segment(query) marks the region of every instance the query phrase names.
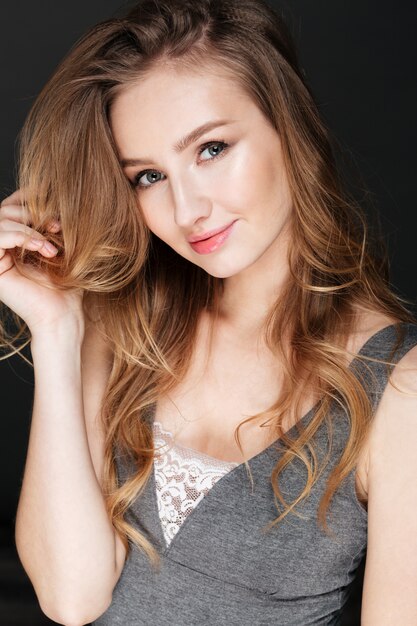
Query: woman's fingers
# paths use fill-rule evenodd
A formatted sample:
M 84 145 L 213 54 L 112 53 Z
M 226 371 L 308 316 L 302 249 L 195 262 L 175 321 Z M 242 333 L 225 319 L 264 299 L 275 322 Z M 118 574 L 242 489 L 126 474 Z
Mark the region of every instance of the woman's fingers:
M 21 191 L 17 190 L 14 194 L 6 198 L 0 205 L 0 219 L 5 218 L 25 224 L 31 224 L 31 217 L 28 209 L 23 206 L 19 203 L 22 197 Z M 47 230 L 56 234 L 61 228 L 59 221 L 55 219 L 51 219 L 47 226 Z
M 35 231 L 29 228 L 25 230 L 14 230 L 4 229 L 4 219 L 0 224 L 0 249 L 4 250 L 19 247 L 26 248 L 33 251 L 38 251 L 48 257 L 54 256 L 58 251 L 56 247 L 51 243 L 42 237 Z M 15 222 L 14 225 L 16 226 L 23 226 Z
M 3 208 L 3 207 L 11 204 L 12 205 L 22 205 L 24 202 L 23 190 L 21 189 L 17 189 L 17 190 L 7 197 L 0 203 L 0 207 Z
M 47 230 L 53 233 L 56 233 L 60 231 L 61 227 L 60 223 L 59 221 L 54 219 L 50 221 L 47 227 Z
M 30 224 L 30 216 L 28 210 L 22 206 L 14 205 L 3 205 L 0 209 L 0 218 L 7 219 L 23 223 L 24 224 Z
M 38 232 L 29 226 L 31 223 L 31 217 L 27 208 L 23 206 L 23 195 L 21 190 L 17 190 L 3 201 L 0 206 L 0 275 L 4 275 L 7 271 L 13 267 L 13 256 L 6 251 L 19 247 L 38 252 L 48 258 L 54 257 L 58 252 L 57 248 Z M 56 233 L 60 231 L 60 223 L 56 220 L 51 220 L 47 226 L 47 232 Z

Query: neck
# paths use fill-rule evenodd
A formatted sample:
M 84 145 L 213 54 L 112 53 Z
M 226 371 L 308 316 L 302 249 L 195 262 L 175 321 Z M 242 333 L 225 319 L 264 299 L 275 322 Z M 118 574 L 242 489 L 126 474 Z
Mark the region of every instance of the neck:
M 233 330 L 246 335 L 259 333 L 262 328 L 271 309 L 278 301 L 289 276 L 289 269 L 286 254 L 275 255 L 271 260 L 268 250 L 264 255 L 269 257 L 260 259 L 254 264 L 238 274 L 224 280 L 224 291 L 221 298 L 219 320 Z

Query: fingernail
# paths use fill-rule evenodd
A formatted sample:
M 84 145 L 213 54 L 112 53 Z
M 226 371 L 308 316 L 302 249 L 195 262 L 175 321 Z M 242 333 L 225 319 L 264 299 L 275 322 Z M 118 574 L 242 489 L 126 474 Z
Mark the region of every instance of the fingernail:
M 32 244 L 40 248 L 43 244 L 44 243 L 43 240 L 42 240 L 35 238 L 31 238 L 30 241 Z
M 45 243 L 44 241 L 44 247 L 48 253 L 54 254 L 52 253 L 57 253 L 58 251 L 50 242 L 46 241 Z
M 52 220 L 49 225 L 49 228 L 52 229 L 60 229 L 60 222 L 56 220 Z

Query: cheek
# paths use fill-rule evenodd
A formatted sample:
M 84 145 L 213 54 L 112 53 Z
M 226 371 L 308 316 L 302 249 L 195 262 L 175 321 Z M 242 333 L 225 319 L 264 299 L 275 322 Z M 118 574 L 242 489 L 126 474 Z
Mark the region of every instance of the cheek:
M 137 191 L 137 200 L 136 200 L 139 213 L 149 230 L 158 236 L 160 236 L 161 231 L 165 230 L 168 222 L 163 203 L 156 196 L 159 194 L 155 194 L 153 189 L 147 191 Z
M 147 227 L 158 237 L 167 242 L 169 242 L 170 238 L 170 234 L 172 239 L 172 229 L 170 233 L 170 228 L 167 228 L 167 222 L 163 220 L 154 217 L 150 217 L 150 218 L 146 220 Z
M 273 138 L 267 137 L 262 137 L 257 145 L 250 147 L 240 154 L 231 177 L 232 187 L 238 197 L 251 207 L 255 203 L 264 206 L 274 196 L 286 194 L 287 188 L 285 170 L 280 147 L 275 136 Z M 269 145 L 269 149 L 264 148 Z
M 257 183 L 252 187 L 256 190 L 258 207 L 271 217 L 275 216 L 279 219 L 285 216 L 291 210 L 292 202 L 286 170 L 281 148 L 281 143 L 277 141 L 276 136 L 269 139 L 270 150 L 259 151 L 259 158 L 253 160 L 252 166 L 254 179 Z M 265 145 L 268 145 L 268 139 L 265 139 Z
M 253 199 L 259 195 L 259 174 L 262 170 L 259 161 L 259 157 L 255 157 L 253 147 L 247 146 L 247 149 L 236 151 L 234 158 L 229 160 L 225 159 L 223 167 L 221 164 L 216 171 L 216 179 L 211 181 L 212 183 L 211 189 L 216 191 L 216 199 L 220 206 L 235 208 L 240 212 L 245 206 L 253 204 Z M 219 170 L 221 173 L 221 178 L 217 178 Z

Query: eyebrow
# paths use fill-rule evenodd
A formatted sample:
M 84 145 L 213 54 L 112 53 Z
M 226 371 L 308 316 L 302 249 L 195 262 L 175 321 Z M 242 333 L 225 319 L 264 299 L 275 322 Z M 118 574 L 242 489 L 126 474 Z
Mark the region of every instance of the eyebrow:
M 213 129 L 233 123 L 233 120 L 216 120 L 207 122 L 193 130 L 174 144 L 173 149 L 175 152 L 180 153 L 184 151 L 188 146 L 198 140 L 203 135 Z M 153 159 L 133 158 L 120 159 L 120 163 L 123 168 L 128 167 L 147 164 L 151 162 Z

